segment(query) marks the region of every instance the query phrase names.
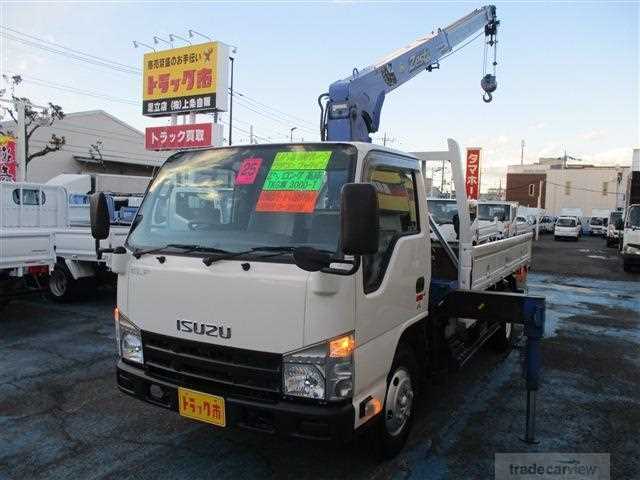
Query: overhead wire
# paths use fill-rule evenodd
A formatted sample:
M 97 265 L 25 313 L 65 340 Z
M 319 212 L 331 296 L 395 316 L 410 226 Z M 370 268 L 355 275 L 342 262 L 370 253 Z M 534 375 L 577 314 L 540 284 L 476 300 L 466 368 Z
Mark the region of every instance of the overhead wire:
M 5 25 L 0 25 L 5 31 L 0 30 L 0 34 L 6 38 L 20 43 L 64 56 L 73 60 L 84 61 L 91 64 L 138 76 L 142 74 L 142 70 L 128 65 L 81 51 L 32 35 L 23 32 Z M 255 108 L 244 107 L 273 121 L 289 126 L 293 123 L 304 123 L 312 128 L 299 125 L 295 127 L 315 135 L 315 131 L 312 122 L 282 111 L 267 105 L 242 92 L 235 89 L 234 94 L 251 104 Z M 117 101 L 112 96 L 100 97 L 95 92 L 91 92 L 86 95 L 113 101 Z M 268 113 L 256 111 L 266 107 Z M 282 116 L 290 117 L 289 121 Z M 16 35 L 23 36 L 27 38 L 16 37 Z M 59 89 L 66 88 L 58 85 Z

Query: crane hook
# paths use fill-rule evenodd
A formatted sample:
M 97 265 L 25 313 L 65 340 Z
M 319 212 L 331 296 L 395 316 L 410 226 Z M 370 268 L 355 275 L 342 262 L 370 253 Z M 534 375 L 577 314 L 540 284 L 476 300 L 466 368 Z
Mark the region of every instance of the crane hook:
M 487 74 L 481 79 L 481 87 L 484 91 L 483 100 L 486 103 L 490 103 L 492 100 L 492 94 L 497 88 L 497 83 L 495 75 Z

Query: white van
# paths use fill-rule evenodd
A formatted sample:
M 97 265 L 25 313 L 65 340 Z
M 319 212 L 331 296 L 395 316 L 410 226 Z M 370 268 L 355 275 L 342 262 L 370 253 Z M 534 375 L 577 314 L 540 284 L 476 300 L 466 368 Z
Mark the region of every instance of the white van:
M 579 221 L 576 217 L 570 216 L 560 216 L 556 222 L 554 232 L 554 239 L 557 240 L 561 238 L 569 238 L 578 241 L 581 233 L 581 225 Z

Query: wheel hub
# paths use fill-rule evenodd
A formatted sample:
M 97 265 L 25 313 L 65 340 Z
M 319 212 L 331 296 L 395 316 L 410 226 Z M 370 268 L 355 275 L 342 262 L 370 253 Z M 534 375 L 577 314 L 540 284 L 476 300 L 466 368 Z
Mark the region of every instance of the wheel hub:
M 412 403 L 414 394 L 410 376 L 407 370 L 401 368 L 395 372 L 390 382 L 388 391 L 386 404 L 385 425 L 388 432 L 391 436 L 397 436 L 403 431 L 412 413 Z

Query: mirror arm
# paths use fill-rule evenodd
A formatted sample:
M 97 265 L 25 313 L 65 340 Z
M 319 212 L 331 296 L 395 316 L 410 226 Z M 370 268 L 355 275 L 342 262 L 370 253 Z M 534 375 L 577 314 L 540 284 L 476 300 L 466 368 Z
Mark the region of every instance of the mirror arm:
M 348 270 L 337 269 L 337 268 L 326 267 L 320 270 L 323 273 L 338 275 L 343 276 L 350 276 L 356 273 L 359 268 L 361 260 L 361 256 L 357 255 L 353 260 L 348 260 L 336 258 L 331 258 L 329 263 L 337 263 L 348 264 L 352 265 L 352 268 Z
M 105 253 L 111 253 L 115 252 L 113 248 L 100 248 L 100 240 L 96 239 L 95 240 L 95 247 L 97 258 L 98 260 L 102 260 L 102 254 Z

